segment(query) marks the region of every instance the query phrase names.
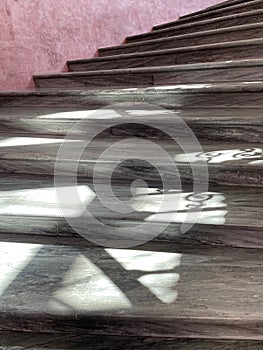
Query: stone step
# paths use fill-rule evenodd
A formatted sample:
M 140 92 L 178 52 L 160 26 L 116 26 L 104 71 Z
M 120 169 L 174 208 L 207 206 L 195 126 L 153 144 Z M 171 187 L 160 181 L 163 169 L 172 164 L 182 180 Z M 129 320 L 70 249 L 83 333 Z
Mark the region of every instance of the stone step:
M 115 350 L 119 348 L 127 350 L 132 350 L 136 349 L 145 350 L 209 350 L 213 349 L 220 350 L 261 350 L 263 345 L 262 341 L 237 341 L 231 340 L 227 341 L 213 340 L 200 340 L 190 339 L 186 340 L 155 337 L 135 337 L 137 338 L 126 336 L 94 336 L 82 334 L 76 334 L 75 336 L 64 334 L 48 334 L 34 333 L 12 332 L 0 332 L 0 340 L 3 345 L 5 350 L 23 350 L 26 348 L 37 350 L 49 349 L 56 350 Z
M 157 30 L 158 30 L 166 28 L 170 28 L 179 25 L 196 21 L 201 21 L 205 19 L 211 19 L 229 15 L 236 15 L 236 14 L 254 10 L 263 9 L 263 1 L 261 0 L 254 0 L 252 1 L 246 1 L 223 8 L 211 10 L 207 12 L 191 15 L 191 17 L 181 18 L 179 20 L 172 22 L 167 23 L 153 28 Z
M 159 86 L 179 84 L 196 83 L 210 83 L 227 82 L 231 79 L 232 82 L 252 82 L 261 80 L 263 76 L 263 59 L 257 59 L 253 60 L 248 60 L 228 61 L 169 66 L 121 69 L 94 71 L 77 71 L 81 68 L 76 63 L 76 67 L 72 66 L 76 71 L 68 73 L 34 75 L 34 79 L 36 87 L 41 88 L 56 88 L 63 89 L 86 88 L 129 87 L 140 87 Z
M 226 1 L 220 2 L 216 4 L 205 8 L 201 10 L 186 14 L 187 15 L 180 16 L 180 18 L 185 18 L 197 15 L 198 14 L 206 13 L 211 11 L 212 10 L 221 9 L 238 4 L 241 4 L 245 1 L 243 0 L 230 0 Z M 154 30 L 158 28 L 158 27 L 162 27 L 162 25 L 166 25 L 166 22 L 165 24 L 161 23 L 163 24 L 155 25 L 153 28 Z M 251 1 L 253 0 L 249 0 Z
M 133 197 L 130 207 L 130 213 L 121 213 L 119 208 L 113 207 L 113 197 L 109 194 L 108 209 L 97 195 L 98 187 L 94 188 L 94 184 L 86 179 L 79 178 L 77 183 L 71 178 L 56 178 L 55 185 L 53 176 L 14 174 L 0 174 L 0 196 L 1 200 L 0 215 L 0 242 L 46 244 L 94 247 L 99 244 L 117 247 L 130 247 L 139 246 L 135 249 L 169 252 L 174 251 L 209 254 L 220 250 L 236 248 L 259 250 L 263 250 L 262 229 L 262 188 L 210 185 L 208 192 L 193 192 L 193 187 L 187 185 L 181 189 L 175 188 L 165 192 L 157 187 L 150 187 L 146 190 L 138 184 L 133 186 Z M 112 185 L 112 189 L 119 200 L 125 201 L 130 198 L 130 184 L 119 183 Z M 85 214 L 86 208 L 100 222 L 112 229 L 110 238 L 100 225 L 89 219 Z M 131 234 L 135 230 L 134 238 L 128 240 L 126 236 L 115 233 L 115 229 L 120 230 L 129 229 Z M 78 191 L 80 196 L 79 200 L 67 199 L 67 191 L 74 191 Z M 158 234 L 145 237 L 142 225 L 150 225 L 152 231 Z M 188 215 L 190 206 L 198 207 L 198 216 L 194 219 Z M 182 224 L 192 224 L 185 234 L 181 232 Z M 161 210 L 159 205 L 163 200 L 165 204 Z M 98 186 L 104 186 L 103 182 Z
M 229 109 L 225 108 L 213 109 L 173 109 L 169 115 L 167 110 L 164 115 L 162 112 L 151 115 L 146 107 L 140 106 L 140 128 L 135 124 L 131 124 L 127 127 L 120 126 L 121 120 L 119 118 L 119 123 L 106 129 L 103 135 L 105 137 L 123 137 L 132 136 L 136 137 L 165 138 L 169 138 L 164 134 L 159 133 L 154 129 L 146 126 L 152 123 L 160 127 L 165 124 L 167 128 L 174 128 L 174 115 L 185 121 L 195 134 L 199 140 L 246 142 L 252 143 L 261 143 L 263 136 L 263 126 L 262 109 L 249 109 L 243 108 Z M 26 137 L 64 138 L 70 131 L 76 137 L 85 137 L 87 128 L 94 130 L 98 121 L 91 116 L 96 113 L 96 109 L 86 109 L 50 107 L 12 107 L 0 108 L 0 135 L 11 138 L 23 136 Z M 107 119 L 105 123 L 105 128 L 107 128 Z
M 116 46 L 101 48 L 98 51 L 100 57 L 119 54 L 124 54 L 136 52 L 140 52 L 183 47 L 188 46 L 201 45 L 240 40 L 262 38 L 263 36 L 263 22 L 259 23 L 256 23 L 230 27 L 209 30 L 175 36 L 136 42 L 128 44 Z
M 136 42 L 168 37 L 179 35 L 183 35 L 202 31 L 206 31 L 228 27 L 241 25 L 248 24 L 261 23 L 263 20 L 263 10 L 254 10 L 241 13 L 235 15 L 221 16 L 216 18 L 203 20 L 204 21 L 194 21 L 190 23 L 187 23 L 168 28 L 157 30 L 146 33 L 130 36 L 126 38 L 126 43 Z
M 212 10 L 223 8 L 224 8 L 238 4 L 241 4 L 245 1 L 243 0 L 227 0 L 229 1 L 224 1 L 217 3 L 214 5 L 210 6 L 198 11 L 192 12 L 182 16 L 179 17 L 181 18 L 185 18 L 193 16 L 200 13 L 210 12 Z M 154 29 L 157 27 L 167 24 L 165 23 L 161 23 L 163 24 L 156 25 L 152 28 Z M 253 0 L 249 0 L 251 1 Z
M 262 52 L 261 47 L 263 44 L 263 38 L 261 39 L 252 39 L 229 42 L 184 47 L 180 48 L 168 49 L 118 55 L 68 61 L 68 64 L 71 70 L 86 71 L 92 71 L 115 69 L 161 66 L 165 66 L 179 64 L 202 63 L 231 60 L 254 59 L 262 59 Z
M 263 102 L 262 96 L 263 88 L 263 83 L 259 81 L 251 83 L 227 83 L 191 84 L 167 86 L 158 86 L 146 88 L 107 89 L 85 90 L 66 90 L 52 89 L 35 91 L 13 92 L 0 92 L 0 107 L 21 107 L 23 106 L 71 108 L 75 107 L 78 110 L 82 108 L 92 109 L 99 108 L 118 103 L 145 103 L 157 105 L 161 107 L 169 109 L 183 108 L 191 109 L 222 108 L 263 108 Z
M 174 339 L 182 338 L 187 339 L 226 340 L 263 341 L 262 294 L 262 273 L 261 252 L 242 250 L 242 254 L 233 250 L 227 255 L 215 250 L 209 254 L 181 254 L 175 251 L 171 253 L 97 248 L 67 247 L 13 244 L 1 244 L 1 271 L 0 322 L 2 331 L 23 331 L 64 334 L 73 339 L 76 333 L 94 335 L 135 336 L 134 340 L 140 337 L 162 337 Z
M 144 138 L 128 138 L 125 142 L 125 146 L 115 141 L 122 141 L 122 137 L 118 140 L 109 138 L 95 139 L 86 148 L 86 142 L 93 134 L 92 130 L 87 130 L 87 136 L 81 140 L 70 138 L 65 139 L 33 138 L 19 138 L 11 139 L 1 138 L 0 163 L 0 173 L 17 173 L 53 175 L 55 168 L 66 176 L 73 176 L 77 170 L 80 177 L 92 178 L 95 171 L 99 178 L 104 179 L 110 178 L 114 167 L 115 167 L 113 179 L 117 183 L 121 181 L 127 182 L 140 178 L 158 185 L 162 182 L 160 174 L 151 164 L 157 164 L 162 175 L 169 181 L 173 181 L 175 172 L 175 163 L 179 171 L 180 180 L 184 183 L 191 183 L 205 179 L 205 166 L 206 160 L 209 173 L 209 183 L 246 186 L 263 186 L 263 155 L 261 145 L 257 143 L 211 142 L 202 142 L 202 148 L 197 149 L 196 142 L 188 140 L 186 153 L 181 149 L 180 145 L 187 136 L 183 130 L 182 135 L 177 131 L 178 142 L 164 139 L 154 140 L 155 144 L 159 145 L 158 154 L 152 143 L 146 144 Z M 160 153 L 160 149 L 167 152 L 172 159 L 163 158 L 163 153 Z M 105 155 L 102 162 L 100 156 L 107 150 L 111 150 L 109 155 Z M 197 172 L 193 177 L 191 166 L 196 166 Z M 135 149 L 138 151 L 138 147 L 142 148 L 139 159 Z M 123 162 L 118 161 L 120 156 L 125 157 Z M 103 164 L 103 169 L 98 170 L 99 164 Z

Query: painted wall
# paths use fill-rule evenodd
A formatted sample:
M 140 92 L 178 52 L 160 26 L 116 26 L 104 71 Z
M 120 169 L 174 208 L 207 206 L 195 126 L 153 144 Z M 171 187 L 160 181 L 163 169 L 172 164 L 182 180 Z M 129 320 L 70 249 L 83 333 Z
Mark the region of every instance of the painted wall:
M 83 0 L 0 0 L 0 90 L 15 90 L 33 87 L 31 76 L 35 73 L 58 72 L 66 69 L 65 63 L 67 59 L 86 58 L 94 56 L 98 47 L 117 45 L 123 42 L 124 38 L 129 35 L 149 31 L 153 25 L 163 23 L 177 19 L 181 15 L 195 11 L 222 1 L 220 0 Z

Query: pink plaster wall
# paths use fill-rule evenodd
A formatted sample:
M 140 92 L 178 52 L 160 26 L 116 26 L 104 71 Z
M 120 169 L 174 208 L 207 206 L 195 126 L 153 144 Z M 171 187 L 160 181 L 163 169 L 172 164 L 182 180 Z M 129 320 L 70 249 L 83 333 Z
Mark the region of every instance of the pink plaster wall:
M 15 90 L 33 87 L 31 77 L 33 73 L 58 72 L 65 70 L 65 63 L 67 59 L 86 58 L 94 56 L 98 47 L 121 44 L 126 36 L 138 33 L 149 31 L 153 25 L 175 20 L 181 15 L 199 10 L 208 6 L 221 2 L 223 0 L 32 0 L 1 0 L 0 7 L 0 90 Z

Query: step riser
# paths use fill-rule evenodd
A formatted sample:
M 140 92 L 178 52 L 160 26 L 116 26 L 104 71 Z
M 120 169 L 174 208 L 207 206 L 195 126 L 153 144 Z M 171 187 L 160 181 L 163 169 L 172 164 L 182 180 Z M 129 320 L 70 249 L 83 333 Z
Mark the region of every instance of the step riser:
M 148 73 L 128 73 L 97 75 L 82 75 L 73 77 L 65 76 L 49 78 L 35 78 L 36 86 L 42 88 L 76 88 L 103 87 L 107 88 L 108 86 L 115 87 L 142 87 L 168 85 L 175 84 L 197 83 L 228 82 L 230 78 L 232 82 L 239 82 L 258 81 L 262 79 L 263 75 L 263 66 L 258 67 L 242 67 L 226 69 L 193 70 L 172 72 Z
M 192 22 L 193 21 L 199 21 L 208 19 L 217 18 L 221 16 L 236 15 L 234 14 L 242 13 L 247 11 L 251 11 L 261 9 L 263 8 L 263 2 L 261 1 L 257 1 L 257 3 L 246 4 L 245 7 L 243 4 L 235 5 L 235 8 L 231 8 L 221 9 L 208 12 L 210 13 L 205 13 L 194 16 L 190 18 L 182 18 L 168 26 L 175 26 Z
M 183 252 L 192 251 L 200 254 L 212 248 L 218 248 L 223 247 L 228 248 L 241 248 L 263 250 L 262 239 L 262 231 L 250 229 L 245 230 L 241 227 L 229 227 L 210 225 L 196 225 L 185 236 L 175 235 L 179 230 L 179 225 L 173 224 L 162 233 L 166 236 L 164 241 L 161 237 L 155 239 L 148 243 L 135 248 L 138 249 L 154 251 L 170 252 L 174 249 L 179 252 Z M 1 236 L 1 242 L 27 243 L 34 244 L 49 244 L 71 246 L 92 247 L 97 246 L 90 241 L 85 239 L 79 235 L 67 224 L 66 220 L 50 218 L 32 218 L 15 217 L 19 222 L 19 227 L 12 217 L 1 218 L 1 226 L 0 230 Z M 113 220 L 112 224 L 119 224 L 119 227 L 123 227 L 123 220 Z M 87 223 L 80 220 L 79 227 L 85 228 Z M 96 228 L 90 224 L 89 229 L 96 235 Z M 133 222 L 138 224 L 139 222 Z
M 15 95 L 11 98 L 0 95 L 0 106 L 5 107 L 11 106 L 16 107 L 28 106 L 49 107 L 57 107 L 58 105 L 62 108 L 73 107 L 79 108 L 84 107 L 88 109 L 99 108 L 104 107 L 110 104 L 126 102 L 137 102 L 155 104 L 168 109 L 187 108 L 189 109 L 194 108 L 200 109 L 205 108 L 263 108 L 263 96 L 262 92 L 255 90 L 239 92 L 222 92 L 218 91 L 203 93 L 179 92 L 166 92 L 156 91 L 153 87 L 153 91 L 147 91 L 142 94 L 127 93 L 122 95 L 118 93 L 99 94 L 92 96 L 87 93 L 69 95 L 59 94 L 36 94 L 17 96 Z
M 223 168 L 220 166 L 214 166 L 209 168 L 209 180 L 210 184 L 227 185 L 252 186 L 263 187 L 263 173 L 258 167 L 234 167 L 231 169 Z M 55 164 L 55 159 L 46 155 L 44 155 L 45 160 L 43 160 L 32 157 L 28 159 L 1 159 L 0 173 L 19 174 L 27 174 L 46 175 L 51 176 L 54 174 Z M 148 181 L 157 186 L 162 186 L 162 180 L 161 183 L 159 174 L 153 174 L 151 170 L 147 167 L 144 168 L 141 164 L 136 164 L 132 162 L 131 164 L 118 167 L 118 172 L 114 177 L 114 181 L 123 182 L 128 182 L 139 178 Z M 94 162 L 86 161 L 82 161 L 78 168 L 78 176 L 91 179 L 94 167 Z M 180 166 L 179 164 L 180 178 L 182 183 L 187 184 L 192 184 L 192 171 L 188 167 Z M 104 173 L 99 175 L 101 180 L 111 178 L 111 169 L 106 169 L 112 165 L 111 161 L 107 166 L 106 162 L 104 168 Z M 71 164 L 65 161 L 60 170 L 63 171 L 65 176 L 74 176 L 74 173 L 70 173 Z M 172 180 L 175 176 L 171 172 L 171 167 L 170 165 L 166 168 L 164 164 L 163 169 L 163 174 Z M 196 181 L 203 181 L 203 178 L 197 179 L 196 177 Z
M 226 121 L 226 126 L 222 123 L 212 123 L 204 126 L 193 122 L 187 122 L 187 123 L 195 134 L 198 139 L 202 141 L 207 140 L 233 142 L 238 142 L 261 143 L 263 136 L 263 125 L 252 125 L 248 122 L 247 124 L 239 125 Z M 65 137 L 67 134 L 75 124 L 75 122 L 62 124 L 63 123 L 51 123 L 47 125 L 43 122 L 37 122 L 34 126 L 27 129 L 25 128 L 21 131 L 19 124 L 17 122 L 17 131 L 10 122 L 10 127 L 6 122 L 3 126 L 0 121 L 0 129 L 1 127 L 0 135 L 8 137 L 17 137 L 21 136 L 28 137 L 37 137 L 58 138 Z M 116 127 L 111 129 L 103 134 L 103 136 L 110 137 L 125 137 L 129 136 L 155 138 L 160 136 L 147 129 L 147 135 L 145 130 L 138 131 L 129 126 L 129 130 Z M 84 131 L 80 129 L 75 134 L 76 137 L 81 137 L 81 135 L 85 136 Z M 12 132 L 10 132 L 10 128 L 13 128 Z
M 228 47 L 222 46 L 220 47 L 200 49 L 193 52 L 193 49 L 167 52 L 163 51 L 162 54 L 152 52 L 150 56 L 143 55 L 130 57 L 126 56 L 106 59 L 91 60 L 70 63 L 70 70 L 87 71 L 96 71 L 106 69 L 117 69 L 126 68 L 147 67 L 154 66 L 173 65 L 180 64 L 212 62 L 218 61 L 247 59 L 262 58 L 262 47 L 258 44 L 252 44 Z
M 228 318 L 211 318 L 206 319 L 202 318 L 190 319 L 192 318 L 160 317 L 137 317 L 133 315 L 131 317 L 115 316 L 100 316 L 98 317 L 91 315 L 84 317 L 74 315 L 75 319 L 64 317 L 41 315 L 35 316 L 28 314 L 16 316 L 6 312 L 4 316 L 0 315 L 0 323 L 3 331 L 13 330 L 27 332 L 39 332 L 39 328 L 44 333 L 66 333 L 74 336 L 76 332 L 85 333 L 91 335 L 118 335 L 129 334 L 129 336 L 137 337 L 142 336 L 148 337 L 152 336 L 157 337 L 161 337 L 165 336 L 171 339 L 187 339 L 191 338 L 220 340 L 263 340 L 262 334 L 263 330 L 262 320 L 257 318 L 248 321 L 244 316 L 244 320 Z M 74 310 L 75 313 L 79 312 Z
M 209 44 L 239 40 L 263 38 L 263 26 L 260 28 L 254 28 L 236 31 L 230 32 L 219 33 L 208 35 L 202 35 L 191 37 L 186 38 L 182 37 L 181 38 L 177 38 L 155 42 L 146 41 L 142 44 L 129 47 L 128 45 L 123 45 L 117 48 L 104 48 L 98 50 L 100 57 L 106 56 L 131 53 L 159 50 L 165 49 L 178 48 L 186 46 L 191 46 Z
M 262 22 L 263 18 L 263 13 L 257 14 L 246 16 L 233 17 L 229 19 L 225 19 L 213 20 L 208 23 L 195 22 L 191 25 L 186 26 L 182 26 L 182 28 L 178 27 L 171 28 L 170 30 L 166 30 L 162 32 L 155 31 L 142 35 L 131 36 L 126 38 L 126 42 L 129 43 L 137 42 L 172 36 L 181 35 L 197 32 L 228 27 L 240 25 L 250 24 Z

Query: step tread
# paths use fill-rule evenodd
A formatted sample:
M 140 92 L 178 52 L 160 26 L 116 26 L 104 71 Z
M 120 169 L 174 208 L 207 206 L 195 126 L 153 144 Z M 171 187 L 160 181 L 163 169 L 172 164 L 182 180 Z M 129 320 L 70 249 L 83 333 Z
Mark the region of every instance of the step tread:
M 230 75 L 232 81 L 246 82 L 250 81 L 252 82 L 261 77 L 263 68 L 263 59 L 253 59 L 249 60 L 234 60 L 186 64 L 181 64 L 166 66 L 129 68 L 102 70 L 89 70 L 89 66 L 85 71 L 85 64 L 78 64 L 71 66 L 74 72 L 64 73 L 42 74 L 33 75 L 35 83 L 38 88 L 48 87 L 55 88 L 79 88 L 83 87 L 89 89 L 101 87 L 103 88 L 114 87 L 139 87 L 160 86 L 191 83 L 194 81 L 197 83 L 224 82 L 228 82 Z
M 12 127 L 12 123 L 16 123 L 19 120 L 27 122 L 29 126 L 31 122 L 48 123 L 54 121 L 59 121 L 72 124 L 71 123 L 85 118 L 92 126 L 96 121 L 89 120 L 89 115 L 93 111 L 83 108 L 79 108 L 45 107 L 32 106 L 26 107 L 4 107 L 0 108 L 0 122 L 3 122 L 3 128 L 6 122 L 10 122 L 10 127 Z M 178 109 L 171 110 L 186 121 L 196 122 L 204 124 L 217 124 L 221 122 L 225 124 L 231 123 L 236 123 L 256 125 L 261 125 L 263 122 L 262 113 L 261 109 L 228 109 L 230 108 L 216 109 L 211 108 L 205 109 Z M 146 123 L 152 121 L 160 120 L 160 118 L 166 122 L 164 123 L 169 123 L 171 120 L 168 115 L 163 115 L 159 115 L 145 116 L 141 115 L 141 120 Z M 0 132 L 3 130 L 1 125 Z
M 73 154 L 83 145 L 83 141 L 78 139 L 69 140 L 62 138 L 55 139 L 43 138 L 26 138 L 22 137 L 10 138 L 6 139 L 3 135 L 0 139 L 0 159 L 5 160 L 31 159 L 36 161 L 43 160 L 54 159 L 60 147 L 63 142 L 69 144 Z M 252 144 L 243 142 L 223 142 L 210 140 L 201 142 L 204 152 L 218 152 L 221 150 L 238 149 L 242 150 L 251 149 L 261 149 L 260 144 L 254 143 Z M 108 147 L 112 144 L 112 140 L 109 138 L 98 138 L 91 142 L 83 154 L 83 160 L 93 162 L 93 159 L 100 155 L 103 149 Z M 254 158 L 262 161 L 263 154 L 253 154 L 249 156 L 250 152 L 245 158 L 238 158 L 234 159 L 229 155 L 230 159 L 223 160 L 224 166 L 231 168 L 246 168 Z M 181 154 L 180 148 L 174 142 L 167 139 L 160 139 L 159 141 L 161 146 L 173 155 Z M 134 139 L 127 139 L 127 149 L 134 144 Z M 214 161 L 209 163 L 212 167 L 222 163 L 220 162 Z M 263 163 L 257 166 L 258 170 L 263 170 Z M 114 161 L 118 162 L 118 158 L 116 155 L 116 160 L 111 158 L 110 162 Z M 90 131 L 89 129 L 86 133 L 87 137 Z M 185 160 L 182 165 L 188 162 Z M 81 137 L 85 140 L 84 135 Z M 157 138 L 154 142 L 158 142 Z M 116 122 L 117 118 L 113 121 Z M 162 121 L 160 121 L 161 126 Z
M 37 243 L 41 244 L 76 245 L 87 246 L 94 245 L 93 240 L 99 228 L 83 216 L 83 207 L 77 203 L 58 203 L 53 176 L 17 174 L 0 174 L 0 196 L 1 200 L 0 213 L 1 217 L 0 228 L 0 241 Z M 179 233 L 179 229 L 182 223 L 180 216 L 185 210 L 186 202 L 193 203 L 189 197 L 193 190 L 191 186 L 185 186 L 183 193 L 184 200 L 178 211 L 178 217 L 157 237 L 152 239 L 146 246 L 152 250 L 170 250 L 174 247 L 179 247 L 181 251 L 205 251 L 216 247 L 221 248 L 229 247 L 263 249 L 262 238 L 262 213 L 263 207 L 261 199 L 262 189 L 250 187 L 222 186 L 210 185 L 208 199 L 202 202 L 202 211 L 201 216 L 186 235 Z M 152 227 L 158 228 L 163 221 L 162 213 L 157 214 L 153 204 L 151 209 L 137 211 L 135 208 L 131 214 L 123 214 L 110 211 L 96 202 L 89 202 L 87 189 L 96 194 L 93 184 L 86 180 L 80 179 L 78 185 L 83 193 L 85 186 L 87 194 L 82 199 L 90 211 L 94 213 L 95 217 L 106 224 L 110 224 L 116 227 L 127 227 L 144 223 L 146 218 L 149 218 Z M 81 228 L 89 226 L 90 230 L 90 240 L 86 240 L 69 225 L 63 216 L 64 212 L 78 214 L 74 222 Z M 129 185 L 122 184 L 113 185 L 118 198 L 127 199 L 129 194 Z M 178 200 L 178 196 L 175 192 L 167 197 L 167 205 Z M 160 198 L 161 194 L 154 195 L 156 187 L 149 189 L 153 202 Z M 72 179 L 64 179 L 60 183 L 60 187 L 72 186 Z M 136 191 L 140 191 L 139 185 Z M 140 238 L 136 239 L 140 242 Z
M 34 138 L 25 139 L 17 138 L 9 140 L 5 138 L 0 151 L 1 164 L 0 172 L 5 173 L 43 174 L 50 175 L 54 174 L 54 167 L 61 144 L 66 145 L 67 158 L 58 163 L 64 176 L 72 176 L 74 172 L 74 164 L 83 147 L 83 141 L 76 140 L 66 141 L 62 139 Z M 260 143 L 222 142 L 218 141 L 214 142 L 208 140 L 201 143 L 205 154 L 199 156 L 208 158 L 209 183 L 250 186 L 250 185 L 263 187 L 263 155 Z M 100 172 L 100 177 L 104 179 L 110 177 L 112 165 L 117 168 L 114 178 L 114 182 L 127 182 L 140 177 L 152 183 L 160 184 L 160 178 L 158 173 L 146 163 L 130 159 L 134 149 L 134 139 L 127 140 L 123 157 L 128 161 L 121 164 L 118 159 L 120 153 L 115 149 L 111 158 L 103 161 L 103 168 Z M 113 139 L 105 138 L 92 141 L 82 154 L 78 169 L 79 176 L 92 177 L 95 164 L 99 163 L 98 158 L 102 152 L 112 146 Z M 193 179 L 191 168 L 184 153 L 176 143 L 166 139 L 160 139 L 157 144 L 175 159 L 180 173 L 181 182 L 192 183 Z M 162 169 L 162 173 L 171 178 L 171 164 L 158 157 L 158 162 Z M 200 158 L 196 153 L 196 149 L 192 149 L 188 153 L 191 160 L 199 169 L 203 169 L 201 164 L 196 163 Z M 157 157 L 153 154 L 150 159 L 157 162 Z M 87 128 L 88 135 L 92 130 Z
M 160 27 L 163 28 L 171 27 L 185 23 L 190 22 L 197 20 L 202 20 L 202 18 L 209 16 L 213 16 L 215 15 L 222 16 L 230 11 L 236 10 L 243 9 L 247 11 L 249 7 L 262 4 L 263 9 L 263 5 L 262 0 L 255 0 L 253 1 L 247 1 L 240 4 L 236 4 L 228 7 L 227 8 L 217 9 L 209 11 L 209 13 L 202 13 L 194 15 L 189 18 L 180 18 L 176 21 L 168 23 Z
M 123 54 L 111 56 L 99 57 L 86 59 L 70 60 L 68 62 L 69 66 L 75 63 L 92 62 L 100 62 L 113 60 L 117 60 L 121 58 L 145 57 L 147 56 L 160 55 L 170 53 L 174 53 L 188 51 L 195 51 L 209 49 L 232 47 L 236 47 L 241 46 L 243 47 L 253 45 L 263 45 L 263 39 L 247 39 L 245 40 L 241 40 L 229 42 L 210 44 L 188 46 L 179 48 L 166 49 L 160 50 L 132 53 Z
M 0 98 L 4 98 L 12 100 L 12 98 L 17 97 L 21 97 L 21 98 L 34 96 L 39 97 L 50 96 L 50 97 L 59 95 L 62 96 L 89 96 L 93 94 L 104 94 L 113 93 L 120 94 L 120 92 L 124 94 L 134 93 L 143 94 L 150 92 L 154 93 L 158 92 L 158 94 L 163 92 L 165 94 L 170 92 L 173 93 L 189 92 L 194 93 L 221 92 L 246 92 L 244 91 L 253 92 L 259 92 L 263 91 L 263 81 L 256 81 L 254 82 L 237 82 L 200 84 L 175 84 L 172 86 L 158 86 L 143 88 L 125 88 L 93 89 L 89 90 L 75 89 L 65 90 L 67 89 L 42 89 L 40 90 L 36 89 L 32 90 L 16 91 L 0 91 Z M 0 107 L 2 107 L 1 103 Z
M 242 60 L 220 61 L 213 62 L 182 64 L 165 66 L 151 67 L 147 67 L 125 68 L 94 71 L 77 71 L 71 72 L 55 73 L 35 74 L 34 77 L 36 79 L 46 79 L 56 77 L 68 77 L 87 76 L 112 75 L 124 73 L 137 73 L 154 72 L 152 73 L 161 72 L 172 72 L 188 70 L 203 69 L 224 68 L 240 67 L 263 66 L 263 59 L 246 59 Z M 78 62 L 82 61 L 85 62 L 85 60 L 79 60 Z M 116 57 L 115 55 L 111 57 Z
M 55 193 L 54 180 L 52 176 L 34 175 L 28 174 L 0 174 L 0 189 L 1 205 L 0 207 L 1 219 L 5 217 L 20 217 L 29 218 L 34 216 L 36 220 L 41 218 L 46 220 L 53 218 L 62 219 L 63 214 L 59 211 L 59 207 L 57 197 L 52 195 Z M 223 186 L 211 185 L 209 189 L 210 194 L 215 193 L 214 203 L 211 199 L 202 202 L 206 203 L 205 212 L 212 210 L 225 210 L 224 216 L 225 220 L 219 220 L 219 223 L 209 223 L 209 220 L 201 220 L 196 223 L 202 226 L 224 226 L 230 228 L 238 227 L 240 229 L 247 229 L 251 228 L 260 230 L 263 227 L 262 216 L 263 205 L 259 199 L 262 194 L 262 189 L 250 187 Z M 97 214 L 100 219 L 119 220 L 124 214 L 110 213 L 104 208 L 100 208 L 97 203 L 88 203 L 87 206 L 97 208 Z M 129 186 L 121 183 L 114 185 L 119 197 L 123 199 L 127 199 Z M 142 222 L 143 221 L 140 211 L 133 210 L 136 215 L 130 216 L 128 213 L 126 218 L 127 222 L 134 221 Z M 95 191 L 92 182 L 79 179 L 79 186 L 87 185 L 92 191 Z M 162 195 L 157 193 L 155 187 L 149 189 L 149 193 L 153 196 L 153 201 Z M 175 193 L 167 196 L 167 201 L 174 203 L 178 195 Z M 72 179 L 63 179 L 63 186 L 70 186 Z M 189 184 L 182 193 L 188 193 L 192 188 Z M 78 208 L 78 204 L 66 204 L 73 208 Z M 1 222 L 1 233 L 5 230 L 2 220 Z M 149 211 L 149 215 L 155 213 L 154 209 Z M 44 196 L 45 194 L 50 192 L 50 196 Z M 185 207 L 178 210 L 185 211 Z M 141 187 L 135 187 L 139 191 Z M 173 221 L 175 223 L 182 221 Z M 158 223 L 158 219 L 154 222 Z
M 70 89 L 79 88 L 90 89 L 115 87 L 122 88 L 130 88 L 160 86 L 167 86 L 177 84 L 185 84 L 194 82 L 197 84 L 206 84 L 232 81 L 233 82 L 253 82 L 261 78 L 263 74 L 263 60 L 251 61 L 238 61 L 230 61 L 189 64 L 181 64 L 169 66 L 163 66 L 151 67 L 147 67 L 147 62 L 142 62 L 139 68 L 128 68 L 105 70 L 100 70 L 100 67 L 91 67 L 89 62 L 77 64 L 72 66 L 73 72 L 67 73 L 39 74 L 34 76 L 34 81 L 37 88 L 55 88 Z M 126 64 L 123 59 L 121 66 L 138 66 L 133 62 Z M 110 64 L 114 67 L 119 65 L 114 62 Z M 154 56 L 155 64 L 158 60 Z
M 20 92 L 0 92 L 0 107 L 21 106 L 36 106 L 49 107 L 53 106 L 82 108 L 84 107 L 88 109 L 101 108 L 111 104 L 124 102 L 129 103 L 133 102 L 154 104 L 169 109 L 182 108 L 186 108 L 190 109 L 195 108 L 262 108 L 262 100 L 263 84 L 260 80 L 255 82 L 250 82 L 195 84 L 184 84 L 164 86 L 157 86 L 145 88 L 135 88 L 93 89 L 87 90 L 73 89 L 69 90 L 63 89 L 45 89 Z
M 223 33 L 231 33 L 234 31 L 242 31 L 251 29 L 255 29 L 262 28 L 263 26 L 263 22 L 258 22 L 260 23 L 246 24 L 240 25 L 215 29 L 200 31 L 197 32 L 178 35 L 173 36 L 154 39 L 151 40 L 128 43 L 120 45 L 105 47 L 98 49 L 99 53 L 104 51 L 105 50 L 111 50 L 123 48 L 128 47 L 142 47 L 146 44 L 164 42 L 170 42 L 174 41 L 178 39 L 189 38 L 193 38 L 203 36 L 212 36 L 216 34 Z
M 224 140 L 238 141 L 257 142 L 261 142 L 263 131 L 262 109 L 231 109 L 223 108 L 221 109 L 197 109 L 193 110 L 175 109 L 174 112 L 188 124 L 199 139 Z M 95 121 L 88 117 L 93 110 L 70 108 L 61 108 L 55 107 L 51 108 L 39 107 L 11 107 L 7 108 L 0 108 L 0 135 L 13 137 L 19 136 L 38 137 L 44 136 L 49 138 L 64 137 L 74 127 L 75 123 L 80 121 L 85 118 L 87 124 L 90 128 L 94 127 Z M 145 130 L 136 128 L 130 126 L 129 131 L 116 126 L 113 131 L 108 133 L 108 137 L 113 134 L 127 137 L 127 134 L 137 136 L 145 136 Z M 160 121 L 168 127 L 173 127 L 173 120 L 167 115 L 155 116 L 141 116 L 141 122 L 147 125 L 152 122 Z M 85 131 L 81 125 L 74 132 L 75 136 L 85 135 Z M 154 137 L 157 135 L 148 130 L 146 134 L 150 137 Z
M 27 330 L 53 333 L 57 331 L 70 333 L 79 331 L 94 334 L 156 336 L 193 338 L 263 340 L 262 295 L 262 279 L 261 254 L 244 250 L 242 256 L 226 256 L 218 255 L 163 253 L 131 250 L 127 251 L 114 249 L 25 245 L 3 244 L 0 247 L 2 253 L 1 270 L 7 272 L 3 276 L 2 293 L 0 299 L 0 322 L 2 330 Z
M 190 23 L 181 24 L 180 26 L 176 25 L 175 27 L 171 27 L 157 30 L 150 32 L 128 36 L 126 39 L 127 42 L 134 40 L 138 39 L 136 38 L 150 37 L 159 33 L 168 33 L 173 30 L 182 29 L 186 28 L 193 27 L 196 25 L 200 25 L 205 24 L 203 25 L 208 25 L 215 22 L 220 22 L 237 18 L 263 14 L 263 10 L 251 10 L 253 11 L 248 11 L 236 14 L 237 15 L 230 15 L 222 16 L 215 18 L 198 21 L 194 21 Z

